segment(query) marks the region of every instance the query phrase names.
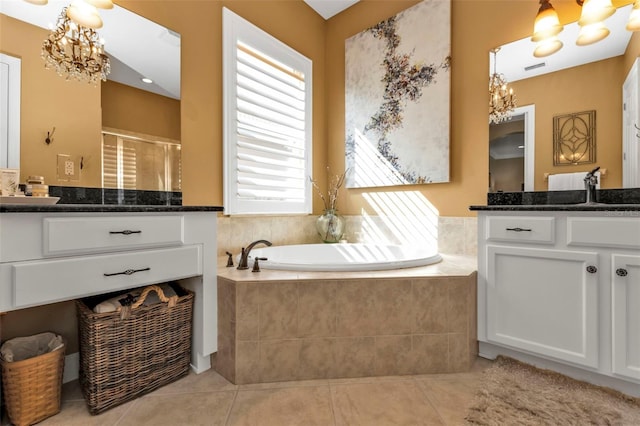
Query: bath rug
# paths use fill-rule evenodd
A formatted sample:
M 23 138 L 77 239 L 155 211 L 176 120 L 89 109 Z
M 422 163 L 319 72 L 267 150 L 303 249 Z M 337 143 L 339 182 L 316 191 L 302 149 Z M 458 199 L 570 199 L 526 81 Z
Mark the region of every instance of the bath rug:
M 465 418 L 467 425 L 482 425 L 491 426 L 514 425 L 529 426 L 552 425 L 616 425 L 625 426 L 640 425 L 640 398 L 634 398 L 616 391 L 576 380 L 555 372 L 537 368 L 510 358 L 499 356 L 493 366 L 483 372 L 482 384 Z

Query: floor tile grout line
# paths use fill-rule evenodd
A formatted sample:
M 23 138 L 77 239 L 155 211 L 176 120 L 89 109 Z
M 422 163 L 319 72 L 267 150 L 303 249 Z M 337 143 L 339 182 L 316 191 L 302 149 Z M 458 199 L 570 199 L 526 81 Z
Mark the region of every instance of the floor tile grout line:
M 114 424 L 114 426 L 118 426 L 124 419 L 127 415 L 133 408 L 141 399 L 142 398 L 136 398 L 131 401 L 131 405 L 127 408 L 125 410 L 123 413 Z
M 333 389 L 332 385 L 329 381 L 327 384 L 329 389 L 329 397 L 332 414 L 333 418 L 333 422 L 334 426 L 337 426 L 336 409 L 336 405 L 334 401 Z
M 447 423 L 438 409 L 437 404 L 434 403 L 427 393 L 420 384 L 418 378 L 414 376 L 413 380 L 415 384 L 415 385 L 423 396 L 428 404 L 429 405 L 433 408 L 436 413 L 442 424 L 446 426 L 448 424 Z M 425 387 L 428 384 L 424 383 Z M 427 381 L 422 381 L 425 382 Z
M 239 388 L 235 390 L 233 398 L 231 403 L 227 411 L 224 424 L 225 426 L 229 425 L 230 420 L 231 418 L 231 414 L 233 410 L 239 391 L 240 392 Z

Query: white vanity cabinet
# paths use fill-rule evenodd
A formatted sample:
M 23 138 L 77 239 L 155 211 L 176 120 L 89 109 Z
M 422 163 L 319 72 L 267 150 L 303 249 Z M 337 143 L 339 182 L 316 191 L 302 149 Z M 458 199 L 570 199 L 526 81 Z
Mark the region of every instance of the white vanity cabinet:
M 640 383 L 640 212 L 576 211 L 528 211 L 488 210 L 478 212 L 478 334 L 481 355 L 492 357 L 499 354 L 512 355 L 525 354 L 525 361 L 541 359 L 613 379 Z
M 65 212 L 62 205 L 44 212 L 0 212 L 0 312 L 4 312 L 174 280 L 195 293 L 193 327 L 192 366 L 197 373 L 210 368 L 210 354 L 217 350 L 216 212 L 206 208 L 202 210 L 177 207 L 141 208 L 139 212 L 132 206 L 119 211 L 117 206 L 109 208 L 89 207 L 79 212 Z

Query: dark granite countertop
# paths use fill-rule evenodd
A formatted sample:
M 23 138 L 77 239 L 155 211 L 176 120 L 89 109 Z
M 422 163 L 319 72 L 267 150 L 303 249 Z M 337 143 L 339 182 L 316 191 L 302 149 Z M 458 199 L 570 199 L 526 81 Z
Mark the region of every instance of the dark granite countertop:
M 502 205 L 470 206 L 469 209 L 473 211 L 636 211 L 640 212 L 640 204 L 599 204 L 551 204 L 517 205 Z
M 0 204 L 0 213 L 66 213 L 70 212 L 87 213 L 102 213 L 107 212 L 111 213 L 124 212 L 141 212 L 145 213 L 164 212 L 222 212 L 224 207 L 218 206 L 190 206 L 168 205 L 128 205 L 106 204 L 64 204 L 42 205 L 20 204 Z
M 604 211 L 640 211 L 640 188 L 631 188 L 629 189 L 604 189 L 596 191 L 596 203 L 584 204 L 586 194 L 584 190 L 554 191 L 510 192 L 487 193 L 487 205 L 475 205 L 468 208 L 473 211 Z

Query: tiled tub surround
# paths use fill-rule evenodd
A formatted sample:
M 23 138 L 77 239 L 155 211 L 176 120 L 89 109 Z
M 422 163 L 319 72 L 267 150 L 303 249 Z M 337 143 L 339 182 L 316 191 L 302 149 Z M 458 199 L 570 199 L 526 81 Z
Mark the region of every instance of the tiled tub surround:
M 218 278 L 218 336 L 217 371 L 233 383 L 240 384 L 295 380 L 456 372 L 468 371 L 477 355 L 476 320 L 476 289 L 475 257 L 445 255 L 443 262 L 426 267 L 374 272 L 333 273 L 274 271 L 253 272 L 220 267 Z
M 238 255 L 242 247 L 257 239 L 266 239 L 277 245 L 322 243 L 315 230 L 315 223 L 317 216 L 287 216 L 239 217 L 219 216 L 217 221 L 218 235 L 218 256 L 222 256 L 228 251 Z M 437 245 L 439 253 L 466 255 L 475 256 L 477 244 L 477 217 L 439 217 L 433 240 L 427 244 Z M 398 237 L 396 232 L 387 224 L 396 222 L 393 218 L 378 216 L 367 216 L 366 221 L 363 216 L 346 216 L 346 238 L 348 242 L 356 243 L 397 244 L 421 245 L 425 244 L 423 240 L 419 242 L 411 241 Z

